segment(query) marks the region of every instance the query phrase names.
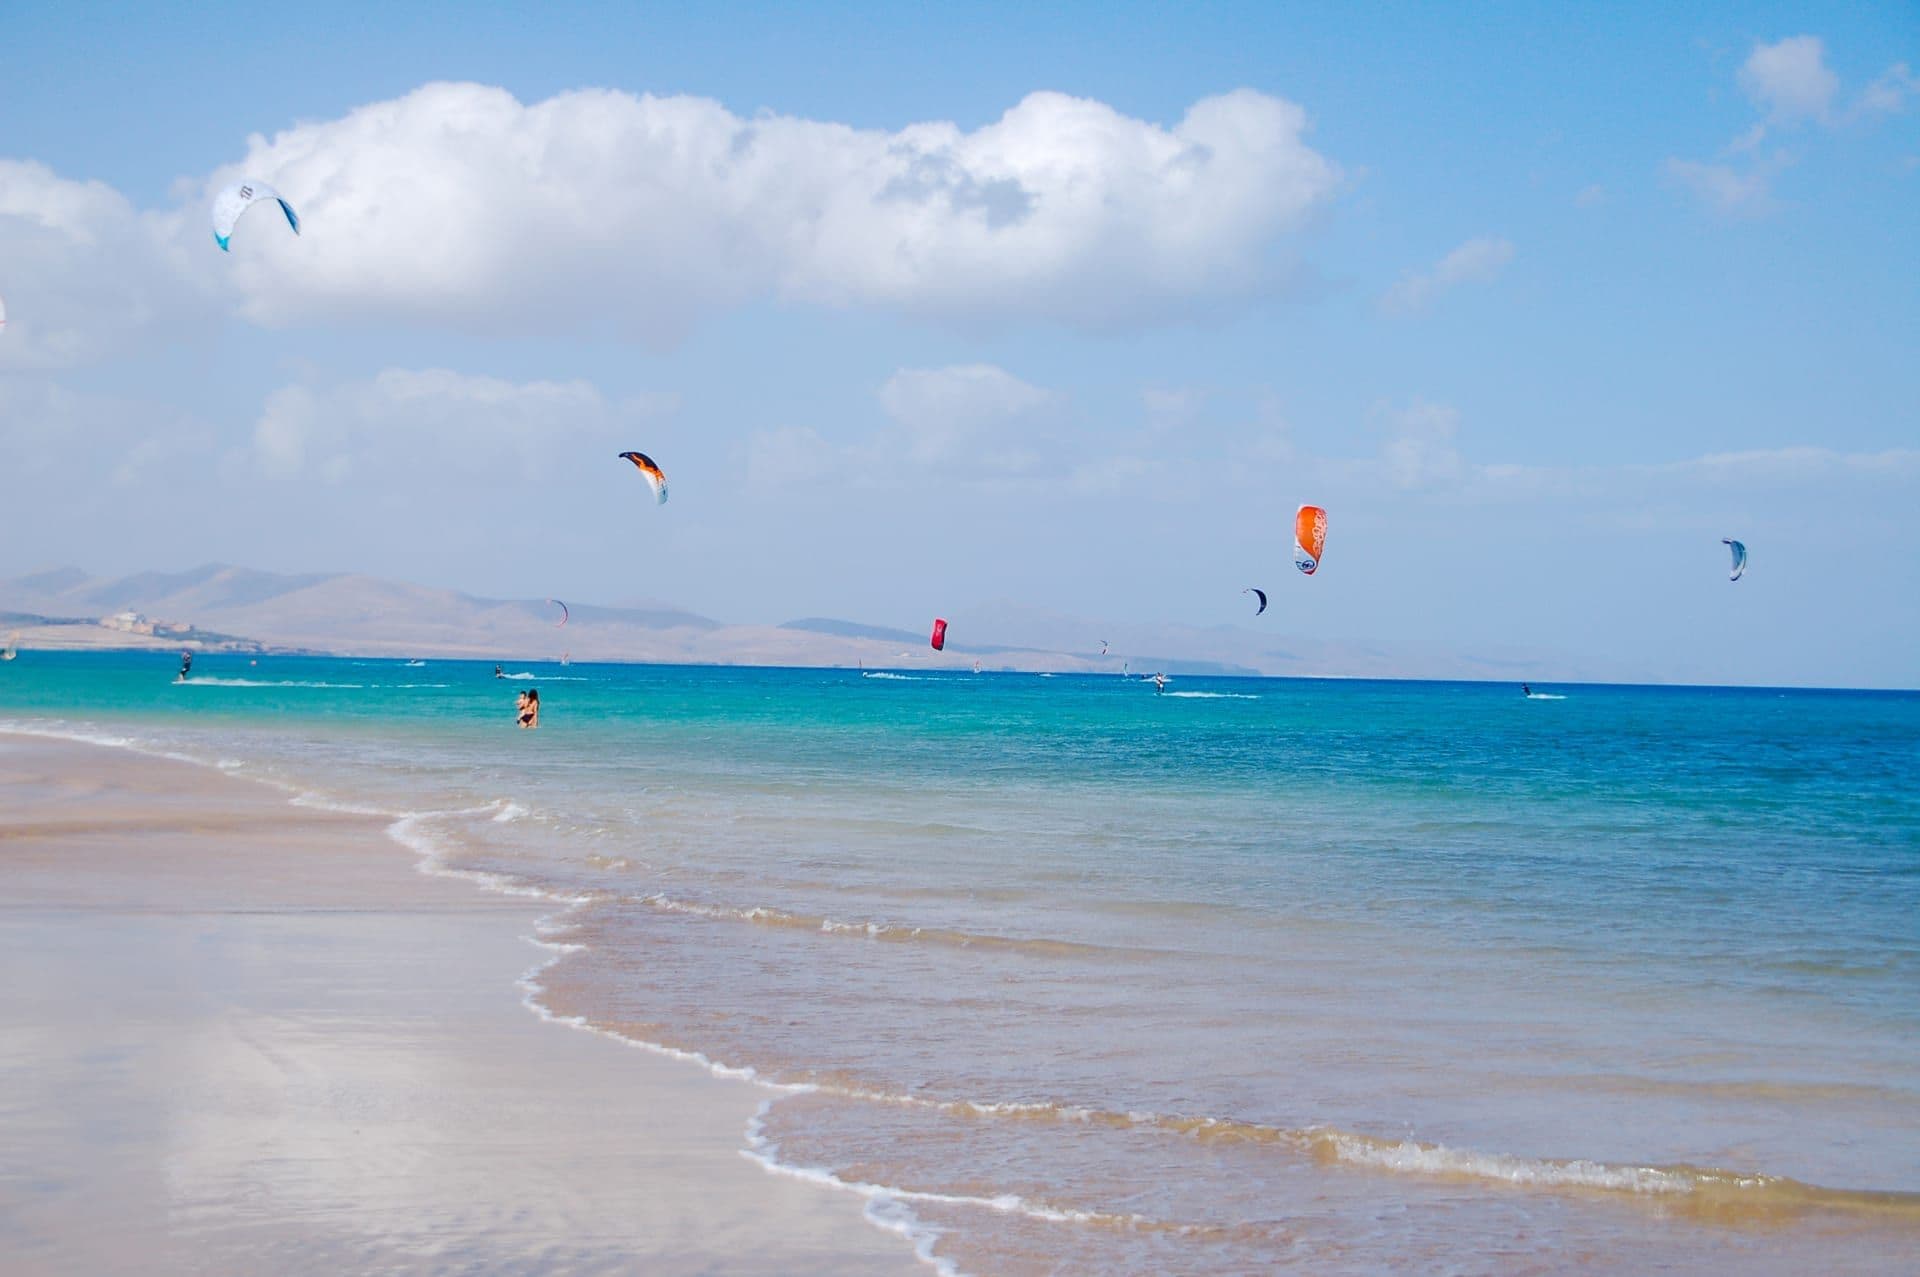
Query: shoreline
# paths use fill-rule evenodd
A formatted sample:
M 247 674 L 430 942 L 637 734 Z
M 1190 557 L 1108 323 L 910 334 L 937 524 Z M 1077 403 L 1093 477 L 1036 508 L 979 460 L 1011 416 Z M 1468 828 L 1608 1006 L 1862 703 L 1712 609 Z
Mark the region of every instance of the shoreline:
M 925 1271 L 912 1246 L 851 1196 L 769 1171 L 748 1146 L 766 1092 L 593 1032 L 556 1034 L 534 997 L 539 972 L 559 955 L 537 928 L 555 905 L 446 881 L 388 835 L 386 818 L 292 806 L 286 793 L 191 762 L 103 744 L 0 731 L 0 950 L 13 977 L 0 997 L 9 1091 L 0 1101 L 0 1253 L 9 1271 L 352 1271 L 376 1267 L 472 1271 L 902 1273 Z

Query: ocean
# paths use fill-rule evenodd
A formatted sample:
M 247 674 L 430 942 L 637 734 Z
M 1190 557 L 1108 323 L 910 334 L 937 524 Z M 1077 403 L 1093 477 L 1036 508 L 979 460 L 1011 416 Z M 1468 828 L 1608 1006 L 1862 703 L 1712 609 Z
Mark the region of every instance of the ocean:
M 85 737 L 181 756 L 282 786 L 296 801 L 388 814 L 395 841 L 428 869 L 552 901 L 522 993 L 537 1013 L 762 1082 L 766 1101 L 741 1146 L 770 1169 L 866 1196 L 873 1221 L 911 1237 L 929 1263 L 953 1273 L 1912 1271 L 1920 1267 L 1920 694 L 1568 685 L 1525 699 L 1516 685 L 1178 677 L 1164 691 L 1129 677 L 536 664 L 373 660 L 204 655 L 183 686 L 168 654 L 27 654 L 0 668 L 0 728 Z M 514 692 L 540 689 L 542 729 L 515 730 Z

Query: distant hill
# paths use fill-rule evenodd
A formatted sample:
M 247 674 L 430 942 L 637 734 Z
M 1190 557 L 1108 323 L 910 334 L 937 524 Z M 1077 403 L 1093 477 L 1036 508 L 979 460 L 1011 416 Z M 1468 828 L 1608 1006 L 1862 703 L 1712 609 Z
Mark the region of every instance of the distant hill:
M 976 661 L 993 670 L 1199 674 L 1532 680 L 1621 677 L 1621 671 L 1570 668 L 1522 651 L 1464 651 L 1436 644 L 1328 640 L 1254 627 L 1096 621 L 1008 602 L 983 604 L 949 614 L 955 623 L 945 652 L 931 651 L 925 633 L 837 618 L 808 617 L 776 625 L 735 625 L 651 600 L 624 607 L 569 600 L 571 620 L 561 628 L 547 600 L 490 598 L 359 574 L 279 574 L 217 563 L 186 570 L 98 579 L 75 567 L 44 571 L 0 582 L 0 613 L 14 613 L 24 647 L 219 645 L 378 655 L 553 660 L 566 653 L 579 660 L 769 665 L 968 668 Z M 95 621 L 128 610 L 191 631 L 142 636 L 101 629 Z
M 914 644 L 923 641 L 927 636 L 903 630 L 825 618 L 804 618 L 783 623 L 780 628 L 847 638 L 866 638 L 885 642 Z

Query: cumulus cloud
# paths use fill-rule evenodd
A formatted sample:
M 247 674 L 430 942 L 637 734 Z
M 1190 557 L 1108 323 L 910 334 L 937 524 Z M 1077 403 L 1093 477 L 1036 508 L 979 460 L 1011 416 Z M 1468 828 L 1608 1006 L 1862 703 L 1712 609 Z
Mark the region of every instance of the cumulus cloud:
M 1516 254 L 1511 241 L 1497 237 L 1477 237 L 1458 246 L 1427 271 L 1409 273 L 1382 297 L 1382 308 L 1392 314 L 1410 314 L 1425 310 L 1446 292 L 1462 284 L 1489 281 L 1498 276 Z
M 1762 150 L 1773 134 L 1814 124 L 1830 129 L 1902 112 L 1909 97 L 1920 94 L 1920 84 L 1905 63 L 1897 63 L 1866 87 L 1848 109 L 1838 109 L 1842 83 L 1827 63 L 1824 43 L 1818 36 L 1799 35 L 1772 42 L 1757 42 L 1736 76 L 1741 87 L 1762 114 L 1760 118 L 1729 142 L 1715 162 L 1668 158 L 1666 173 L 1704 202 L 1725 213 L 1753 213 L 1769 208 L 1773 180 L 1798 158 L 1785 149 Z
M 1863 91 L 1856 109 L 1862 115 L 1869 116 L 1897 114 L 1904 110 L 1910 98 L 1920 97 L 1920 77 L 1915 76 L 1905 62 L 1893 65 Z
M 320 389 L 297 383 L 272 392 L 254 426 L 246 463 L 264 477 L 337 483 L 350 478 L 388 478 L 413 483 L 422 473 L 503 480 L 543 477 L 553 448 L 564 441 L 609 430 L 621 420 L 645 413 L 649 404 L 620 405 L 609 402 L 593 384 L 582 381 L 518 383 L 438 369 L 389 369 L 370 379 Z
M 1204 299 L 1246 297 L 1277 285 L 1270 262 L 1277 239 L 1330 199 L 1340 178 L 1334 165 L 1306 144 L 1307 118 L 1298 105 L 1247 89 L 1200 100 L 1171 128 L 1129 117 L 1100 102 L 1047 92 L 1031 94 L 995 121 L 969 132 L 949 123 L 921 123 L 891 132 L 770 114 L 745 119 L 712 100 L 589 89 L 525 105 L 501 88 L 439 82 L 330 120 L 252 139 L 245 159 L 210 176 L 207 192 L 246 175 L 273 182 L 302 212 L 303 236 L 236 236 L 233 272 L 246 314 L 265 322 L 376 312 L 487 330 L 603 324 L 668 341 L 706 312 L 752 299 L 879 307 L 944 319 L 1038 317 L 1096 326 L 1160 318 Z
M 171 333 L 187 332 L 209 320 L 213 312 L 211 295 L 196 285 L 179 251 L 157 219 L 140 213 L 121 194 L 101 182 L 67 180 L 40 163 L 0 159 L 0 256 L 9 322 L 0 349 L 0 369 L 59 368 L 90 362 Z
M 1738 73 L 1738 83 L 1751 99 L 1766 112 L 1768 119 L 1779 124 L 1808 120 L 1828 121 L 1840 86 L 1838 76 L 1827 66 L 1823 41 L 1814 35 L 1799 35 L 1768 44 L 1757 43 Z

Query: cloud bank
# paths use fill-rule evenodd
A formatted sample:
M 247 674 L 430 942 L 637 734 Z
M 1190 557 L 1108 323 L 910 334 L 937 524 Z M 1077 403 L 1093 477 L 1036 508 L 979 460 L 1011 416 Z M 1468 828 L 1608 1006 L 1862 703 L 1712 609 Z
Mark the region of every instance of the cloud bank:
M 370 379 L 321 388 L 295 382 L 271 393 L 254 425 L 247 462 L 261 477 L 339 482 L 354 476 L 412 484 L 426 474 L 462 484 L 487 475 L 506 480 L 545 477 L 547 455 L 568 438 L 604 432 L 628 415 L 585 380 L 516 382 L 437 369 L 387 369 Z
M 705 313 L 761 298 L 834 306 L 873 306 L 941 320 L 1039 318 L 1095 327 L 1162 318 L 1195 302 L 1258 295 L 1281 282 L 1273 245 L 1333 196 L 1338 169 L 1306 144 L 1307 116 L 1296 104 L 1246 89 L 1197 101 L 1172 128 L 1129 117 L 1100 102 L 1042 91 L 970 133 L 951 123 L 921 123 L 891 132 L 770 114 L 745 118 L 708 99 L 578 90 L 526 105 L 499 87 L 439 82 L 330 120 L 251 139 L 246 158 L 209 176 L 207 192 L 246 176 L 273 182 L 303 215 L 298 241 L 265 223 L 242 226 L 231 265 L 243 312 L 264 323 L 388 313 L 480 331 L 603 325 L 670 342 Z
M 102 182 L 66 180 L 38 162 L 0 159 L 0 257 L 9 321 L 0 344 L 0 370 L 66 368 L 119 354 L 168 332 L 182 332 L 210 322 L 215 302 L 210 290 L 196 282 L 183 253 L 160 221 L 139 211 L 117 191 Z

